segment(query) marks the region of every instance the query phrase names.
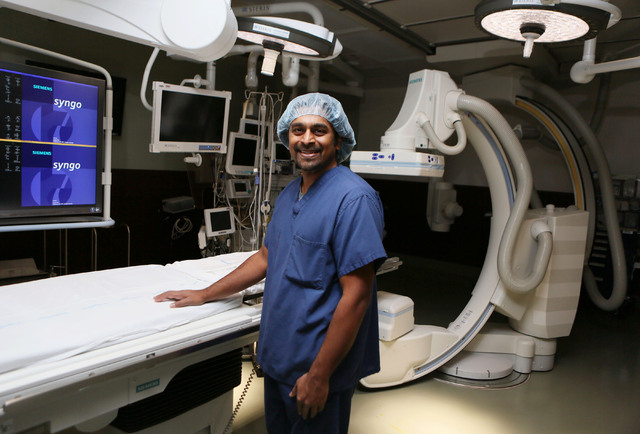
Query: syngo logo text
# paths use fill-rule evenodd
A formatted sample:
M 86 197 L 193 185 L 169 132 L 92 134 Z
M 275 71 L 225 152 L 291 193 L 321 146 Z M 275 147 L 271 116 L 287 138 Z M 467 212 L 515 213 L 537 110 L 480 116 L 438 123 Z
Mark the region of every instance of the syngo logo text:
M 76 162 L 77 163 L 69 162 L 54 162 L 53 165 L 53 169 L 57 171 L 63 170 L 67 170 L 71 172 L 75 170 L 79 170 L 81 168 L 81 164 Z
M 67 107 L 73 110 L 82 108 L 82 103 L 79 101 L 74 101 L 59 99 L 56 98 L 54 101 L 54 105 L 59 108 Z

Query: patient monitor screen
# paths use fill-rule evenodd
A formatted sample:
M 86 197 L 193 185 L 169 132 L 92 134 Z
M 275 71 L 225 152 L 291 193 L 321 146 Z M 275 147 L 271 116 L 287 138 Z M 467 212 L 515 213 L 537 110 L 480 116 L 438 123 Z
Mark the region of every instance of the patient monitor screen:
M 205 232 L 208 237 L 212 237 L 222 235 L 226 235 L 235 232 L 234 215 L 232 209 L 227 207 L 223 207 L 204 210 L 205 226 Z
M 170 142 L 181 142 L 223 143 L 224 132 L 226 102 L 225 98 L 213 98 L 209 96 L 174 92 L 162 92 L 160 140 Z
M 232 157 L 232 164 L 236 166 L 245 166 L 254 167 L 258 143 L 257 138 L 251 138 L 236 136 L 234 144 L 234 151 Z
M 101 213 L 102 199 L 100 177 L 102 157 L 103 82 L 95 79 L 20 65 L 16 66 L 0 63 L 0 114 L 2 121 L 0 128 L 0 219 L 26 217 L 95 214 Z

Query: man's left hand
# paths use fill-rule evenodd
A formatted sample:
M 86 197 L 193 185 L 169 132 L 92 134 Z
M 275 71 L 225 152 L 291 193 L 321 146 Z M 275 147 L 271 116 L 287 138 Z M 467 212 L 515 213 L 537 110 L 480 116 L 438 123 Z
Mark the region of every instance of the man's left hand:
M 289 396 L 297 398 L 297 403 L 298 413 L 305 421 L 308 417 L 313 418 L 323 410 L 328 396 L 329 388 L 329 382 L 315 377 L 307 372 L 297 380 Z

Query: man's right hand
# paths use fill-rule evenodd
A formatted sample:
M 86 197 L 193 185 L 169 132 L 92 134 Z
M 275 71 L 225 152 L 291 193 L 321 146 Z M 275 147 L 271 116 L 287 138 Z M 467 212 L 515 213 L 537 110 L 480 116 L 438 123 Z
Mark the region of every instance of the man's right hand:
M 160 294 L 154 297 L 155 302 L 173 301 L 170 306 L 172 308 L 176 307 L 195 306 L 201 305 L 205 303 L 204 290 L 181 290 L 179 291 L 168 291 Z
M 160 294 L 154 297 L 155 302 L 172 301 L 170 307 L 178 307 L 202 305 L 206 302 L 220 300 L 237 293 L 243 290 L 265 278 L 268 261 L 268 249 L 263 245 L 260 249 L 241 264 L 234 270 L 208 287 L 200 290 L 188 290 L 168 291 Z

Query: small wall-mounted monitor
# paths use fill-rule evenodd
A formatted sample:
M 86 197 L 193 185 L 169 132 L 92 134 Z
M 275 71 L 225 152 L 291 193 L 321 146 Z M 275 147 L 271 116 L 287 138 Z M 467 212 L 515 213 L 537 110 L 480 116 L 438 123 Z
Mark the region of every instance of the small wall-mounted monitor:
M 239 132 L 246 134 L 259 136 L 261 129 L 261 124 L 259 120 L 255 119 L 245 118 L 240 118 L 240 127 Z M 271 133 L 270 125 L 267 124 L 266 127 L 267 132 L 266 137 L 269 138 Z
M 221 208 L 206 209 L 204 210 L 205 232 L 207 237 L 213 237 L 223 235 L 231 234 L 235 232 L 234 214 L 232 208 L 228 207 L 219 207 Z
M 273 144 L 275 148 L 275 157 L 276 161 L 290 161 L 291 159 L 291 154 L 289 150 L 286 146 L 284 146 L 282 142 L 278 141 L 274 141 Z
M 253 193 L 251 186 L 251 183 L 249 179 L 228 179 L 226 182 L 226 191 L 227 197 L 234 199 L 239 199 L 248 198 L 252 197 Z
M 0 80 L 3 90 L 0 106 L 2 121 L 0 136 L 0 225 L 89 222 L 100 221 L 103 216 L 103 188 L 102 183 L 104 140 L 103 126 L 105 85 L 104 80 L 63 72 L 23 65 L 17 65 L 0 62 Z
M 227 173 L 240 176 L 250 176 L 258 166 L 259 160 L 259 149 L 260 139 L 258 136 L 245 134 L 236 132 L 231 132 L 229 138 L 227 156 L 225 167 Z
M 231 93 L 226 91 L 220 91 L 168 84 L 160 82 L 153 82 L 153 107 L 150 151 L 155 153 L 166 152 L 200 153 L 211 152 L 224 153 L 228 150 L 226 143 Z

